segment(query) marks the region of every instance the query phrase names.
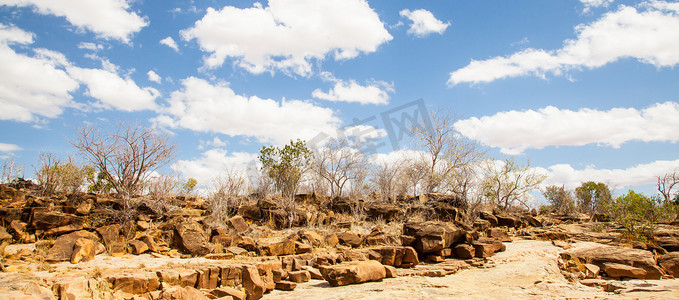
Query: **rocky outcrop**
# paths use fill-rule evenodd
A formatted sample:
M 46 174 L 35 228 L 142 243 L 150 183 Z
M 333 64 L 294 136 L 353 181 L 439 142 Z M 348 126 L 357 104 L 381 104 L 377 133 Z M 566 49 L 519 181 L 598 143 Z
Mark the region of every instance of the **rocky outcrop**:
M 407 246 L 412 246 L 421 254 L 433 253 L 448 248 L 453 244 L 465 240 L 465 231 L 447 223 L 435 222 L 431 222 L 416 223 L 412 222 L 404 224 L 403 229 L 403 235 L 412 237 L 412 244 L 403 244 Z
M 48 251 L 46 256 L 46 260 L 54 262 L 59 261 L 67 261 L 71 260 L 76 242 L 79 239 L 83 238 L 92 240 L 94 242 L 99 243 L 100 241 L 97 235 L 87 231 L 83 230 L 63 235 L 57 238 L 54 244 Z
M 641 279 L 658 279 L 662 276 L 663 272 L 658 266 L 652 252 L 644 250 L 602 245 L 589 248 L 565 252 L 561 254 L 562 258 L 570 260 L 576 257 L 579 261 L 593 264 L 597 266 L 610 277 L 620 278 L 623 277 Z
M 211 252 L 213 248 L 211 244 L 208 241 L 207 235 L 200 224 L 194 221 L 190 221 L 188 222 L 183 222 L 176 225 L 174 232 L 174 243 L 187 253 L 193 255 L 204 255 Z
M 679 277 L 679 252 L 672 252 L 662 256 L 658 260 L 658 264 L 670 275 L 675 277 Z

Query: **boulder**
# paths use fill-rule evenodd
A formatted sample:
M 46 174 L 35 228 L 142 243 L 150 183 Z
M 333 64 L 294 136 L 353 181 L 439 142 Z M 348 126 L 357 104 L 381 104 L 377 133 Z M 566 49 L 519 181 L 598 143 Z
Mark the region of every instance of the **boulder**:
M 235 300 L 245 300 L 247 295 L 243 292 L 234 288 L 228 287 L 221 287 L 215 289 L 210 292 L 213 296 L 220 298 L 223 297 L 230 297 Z
M 112 289 L 131 294 L 141 294 L 157 290 L 161 286 L 157 276 L 155 273 L 141 272 L 121 272 L 123 273 L 118 273 L 107 276 L 107 281 L 112 284 Z
M 275 288 L 279 290 L 286 291 L 291 291 L 295 289 L 297 285 L 297 283 L 289 281 L 279 281 L 278 283 L 277 281 Z
M 91 239 L 83 238 L 79 238 L 75 241 L 73 251 L 71 255 L 70 261 L 72 264 L 76 264 L 83 260 L 85 262 L 93 259 L 96 253 L 95 247 L 95 243 Z
M 562 253 L 562 257 L 575 257 L 582 261 L 585 261 L 596 265 L 610 276 L 619 275 L 623 274 L 627 277 L 639 279 L 659 279 L 662 275 L 661 269 L 656 265 L 656 261 L 652 252 L 644 250 L 619 247 L 613 246 L 601 245 L 595 247 L 566 252 Z M 617 265 L 611 265 L 614 264 L 625 265 L 633 268 L 624 269 Z M 609 269 L 614 275 L 608 274 L 606 263 Z M 636 269 L 644 270 L 642 272 Z
M 469 259 L 474 257 L 476 252 L 474 247 L 470 245 L 466 244 L 458 244 L 453 248 L 455 257 L 466 259 Z
M 221 279 L 220 286 L 239 286 L 242 282 L 242 274 L 243 270 L 242 267 L 235 265 L 229 265 L 225 266 L 220 266 L 220 281 Z
M 97 235 L 87 231 L 83 230 L 66 234 L 61 236 L 57 238 L 54 244 L 48 251 L 46 257 L 46 261 L 68 261 L 71 259 L 76 241 L 81 238 L 89 239 L 97 243 L 100 241 Z
M 245 222 L 244 218 L 240 216 L 234 216 L 227 221 L 230 227 L 234 228 L 238 234 L 240 234 L 244 233 L 249 229 L 249 225 Z
M 261 211 L 259 207 L 254 205 L 243 205 L 238 208 L 238 214 L 243 217 L 254 221 L 258 221 L 262 219 L 262 215 Z
M 207 235 L 200 224 L 194 221 L 187 222 L 184 222 L 176 225 L 174 234 L 175 244 L 188 253 L 193 255 L 197 255 L 201 256 L 211 252 L 213 248 L 211 244 L 208 241 Z
M 479 213 L 479 217 L 484 220 L 486 220 L 491 223 L 489 224 L 493 227 L 498 226 L 498 220 L 492 213 L 484 211 L 482 211 Z
M 262 254 L 265 255 L 277 256 L 286 255 L 291 255 L 295 254 L 296 246 L 294 241 L 290 240 L 287 240 L 267 245 L 262 247 Z
M 331 286 L 341 286 L 372 281 L 380 281 L 386 277 L 386 271 L 383 265 L 377 261 L 370 260 L 366 261 L 357 261 L 345 262 L 331 266 L 324 266 L 320 269 L 325 280 L 329 282 Z
M 391 222 L 394 218 L 400 211 L 400 207 L 393 204 L 383 203 L 374 203 L 366 206 L 367 211 L 367 216 L 371 219 L 380 219 L 386 222 Z
M 465 240 L 465 232 L 457 227 L 444 223 L 430 221 L 421 223 L 410 222 L 403 225 L 403 231 L 404 235 L 411 236 L 415 238 L 413 245 L 416 250 L 420 253 L 431 253 L 445 249 L 450 247 L 451 244 Z
M 202 216 L 205 212 L 204 210 L 198 209 L 186 208 L 182 208 L 184 209 L 178 209 L 170 211 L 165 213 L 165 216 L 168 218 L 180 217 L 191 218 L 197 218 Z
M 351 247 L 359 247 L 361 244 L 363 240 L 359 235 L 353 232 L 349 231 L 344 231 L 346 232 L 339 233 L 338 232 L 337 237 L 340 243 Z
M 253 266 L 244 266 L 242 270 L 242 284 L 245 289 L 246 294 L 248 300 L 257 300 L 263 297 L 263 295 L 266 290 L 265 284 L 262 280 L 257 269 Z
M 603 263 L 602 269 L 609 277 L 618 278 L 645 278 L 647 274 L 646 270 L 628 265 L 616 263 L 610 263 L 606 262 L 608 263 Z
M 675 278 L 679 277 L 679 252 L 671 252 L 667 254 L 662 256 L 658 260 L 658 264 L 669 274 L 675 277 Z
M 75 215 L 58 212 L 48 211 L 35 211 L 32 216 L 32 220 L 31 224 L 35 229 L 40 230 L 46 231 L 52 229 L 64 226 L 72 225 L 72 227 L 80 227 L 81 229 L 84 222 L 84 218 Z
M 6 240 L 11 241 L 13 237 L 7 231 L 5 227 L 0 227 L 0 241 L 4 241 Z
M 505 226 L 511 228 L 515 228 L 520 226 L 521 222 L 519 218 L 510 215 L 504 214 L 495 215 L 495 218 L 496 216 L 498 222 L 498 226 Z
M 305 270 L 302 270 L 298 271 L 292 271 L 288 273 L 288 280 L 296 283 L 301 283 L 308 282 L 311 278 L 310 272 Z
M 475 256 L 480 258 L 484 258 L 492 256 L 495 252 L 499 251 L 503 251 L 505 247 L 500 240 L 493 238 L 489 238 L 481 238 L 476 241 L 472 244 L 475 250 Z
M 381 257 L 379 260 L 383 265 L 405 268 L 413 267 L 419 263 L 418 255 L 414 248 L 407 246 L 388 246 L 379 248 L 372 249 L 379 253 Z
M 132 240 L 128 242 L 128 247 L 129 251 L 128 252 L 133 254 L 135 255 L 139 255 L 149 250 L 149 248 L 147 244 L 142 241 L 138 240 Z
M 27 224 L 19 220 L 12 220 L 9 226 L 9 231 L 17 241 L 25 241 L 29 239 L 29 235 L 26 231 Z
M 117 242 L 119 241 L 120 233 L 120 225 L 118 224 L 115 224 L 111 225 L 100 227 L 96 229 L 97 233 L 100 235 L 104 243 L 104 244 L 107 248 L 111 246 L 113 242 Z

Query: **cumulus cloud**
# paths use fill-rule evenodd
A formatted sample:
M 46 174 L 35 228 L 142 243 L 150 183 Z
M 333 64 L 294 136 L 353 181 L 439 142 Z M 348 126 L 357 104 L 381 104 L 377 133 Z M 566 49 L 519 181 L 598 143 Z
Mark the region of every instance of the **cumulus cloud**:
M 599 20 L 587 25 L 579 25 L 575 28 L 578 38 L 571 40 L 566 40 L 563 47 L 557 50 L 527 49 L 508 56 L 499 56 L 484 60 L 472 60 L 470 64 L 451 73 L 448 82 L 449 87 L 466 82 L 473 84 L 492 81 L 504 78 L 531 75 L 543 77 L 548 73 L 559 75 L 572 69 L 597 68 L 624 58 L 633 58 L 641 62 L 660 67 L 671 67 L 679 63 L 679 7 L 665 2 L 653 2 L 642 6 L 642 10 L 632 7 L 622 5 L 615 11 L 604 14 Z
M 335 83 L 334 87 L 327 92 L 324 92 L 320 89 L 315 89 L 312 93 L 313 98 L 339 102 L 351 102 L 363 104 L 387 104 L 389 99 L 389 93 L 394 93 L 393 85 L 383 81 L 374 81 L 370 82 L 366 85 L 361 85 L 354 80 L 345 81 L 343 80 L 334 78 L 331 74 L 326 73 L 322 75 L 326 81 L 334 82 Z
M 204 67 L 215 68 L 221 66 L 227 58 L 233 59 L 236 64 L 252 73 L 258 74 L 266 71 L 273 72 L 277 70 L 307 76 L 312 73 L 311 61 L 331 55 L 337 60 L 354 58 L 361 53 L 371 53 L 377 51 L 378 46 L 392 39 L 378 15 L 365 0 L 269 0 L 267 8 L 256 2 L 253 7 L 243 9 L 227 6 L 219 10 L 208 8 L 203 18 L 195 23 L 193 27 L 181 31 L 182 38 L 187 41 L 196 40 L 203 51 L 210 54 L 204 58 Z
M 85 94 L 100 101 L 97 105 L 107 109 L 111 108 L 126 111 L 136 111 L 156 108 L 155 99 L 160 96 L 160 92 L 153 88 L 147 87 L 140 87 L 130 78 L 122 78 L 117 73 L 112 70 L 98 69 L 92 69 L 75 67 L 71 67 L 67 70 L 71 76 L 87 86 Z
M 14 144 L 3 143 L 0 143 L 0 152 L 12 152 L 21 150 L 23 149 L 19 146 Z
M 33 35 L 18 28 L 0 24 L 0 120 L 11 120 L 23 122 L 37 122 L 41 117 L 52 118 L 59 116 L 65 107 L 73 105 L 71 93 L 79 87 L 78 82 L 71 78 L 63 68 L 66 61 L 64 57 L 58 53 L 42 49 L 37 49 L 35 57 L 17 53 L 9 47 L 13 44 L 28 45 L 33 43 Z
M 580 1 L 584 6 L 583 13 L 585 13 L 589 12 L 591 8 L 602 7 L 609 7 L 607 6 L 615 1 L 613 0 L 580 0 Z
M 65 17 L 72 25 L 89 30 L 95 33 L 100 37 L 108 39 L 116 39 L 126 43 L 130 42 L 130 37 L 149 24 L 146 20 L 135 13 L 130 11 L 129 1 L 125 0 L 99 0 L 95 1 L 87 0 L 0 0 L 0 4 L 23 7 L 33 6 L 36 12 L 45 15 L 54 15 L 60 17 Z
M 213 178 L 223 175 L 227 170 L 231 171 L 244 173 L 248 165 L 257 159 L 257 154 L 242 152 L 229 152 L 223 149 L 211 149 L 202 153 L 200 157 L 190 160 L 180 160 L 171 166 L 173 170 L 181 174 L 182 178 L 193 178 L 197 180 L 200 185 L 210 185 Z
M 413 22 L 410 26 L 407 32 L 408 34 L 413 35 L 420 38 L 425 37 L 433 33 L 443 34 L 450 25 L 449 21 L 445 23 L 435 18 L 433 14 L 429 11 L 424 9 L 420 9 L 412 11 L 405 9 L 400 11 L 400 15 L 407 18 Z
M 568 164 L 559 164 L 553 165 L 547 168 L 537 168 L 541 173 L 549 175 L 544 183 L 545 186 L 554 185 L 564 185 L 569 188 L 574 188 L 578 186 L 583 182 L 589 181 L 602 182 L 607 184 L 612 187 L 631 187 L 657 183 L 656 176 L 660 176 L 664 174 L 669 173 L 679 167 L 679 160 L 668 161 L 660 160 L 649 163 L 641 164 L 624 169 L 598 169 L 593 166 L 589 166 L 583 169 L 577 170 Z
M 83 49 L 95 51 L 103 50 L 103 45 L 89 42 L 82 42 L 78 44 L 78 48 L 81 49 Z
M 147 72 L 148 80 L 150 81 L 158 83 L 161 83 L 162 79 L 159 75 L 152 70 L 150 70 Z
M 481 142 L 492 147 L 500 147 L 502 152 L 506 154 L 518 154 L 529 148 L 539 149 L 549 146 L 579 146 L 589 144 L 601 144 L 617 148 L 626 142 L 634 140 L 648 142 L 679 142 L 679 119 L 675 117 L 679 114 L 679 103 L 675 102 L 656 103 L 643 109 L 627 108 L 614 108 L 606 111 L 584 108 L 576 111 L 558 108 L 551 106 L 536 110 L 498 112 L 493 116 L 475 117 L 458 121 L 454 125 L 455 129 L 467 137 Z
M 169 106 L 163 109 L 161 115 L 155 119 L 156 124 L 173 128 L 183 128 L 203 132 L 213 132 L 225 134 L 231 136 L 253 136 L 264 142 L 286 143 L 291 139 L 298 138 L 309 139 L 322 132 L 331 132 L 337 128 L 340 121 L 331 109 L 319 107 L 307 102 L 298 100 L 278 101 L 251 96 L 249 97 L 236 94 L 226 83 L 212 84 L 202 79 L 191 77 L 182 80 L 183 89 L 172 93 L 169 102 Z
M 163 38 L 165 39 L 160 40 L 160 44 L 165 45 L 173 49 L 178 52 L 179 50 L 178 46 L 174 39 L 173 38 L 168 36 L 169 37 Z

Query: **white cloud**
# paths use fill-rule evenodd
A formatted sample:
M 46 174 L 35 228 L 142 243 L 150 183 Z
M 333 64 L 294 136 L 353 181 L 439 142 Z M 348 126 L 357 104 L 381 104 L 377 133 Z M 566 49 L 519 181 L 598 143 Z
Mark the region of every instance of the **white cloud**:
M 673 67 L 679 62 L 679 8 L 664 2 L 653 2 L 648 5 L 642 5 L 648 9 L 640 11 L 633 7 L 621 5 L 618 10 L 604 14 L 602 18 L 588 25 L 580 25 L 576 26 L 577 39 L 565 41 L 563 48 L 551 51 L 530 48 L 507 56 L 499 56 L 484 60 L 472 60 L 470 64 L 451 73 L 448 82 L 449 87 L 464 82 L 474 83 L 489 82 L 502 78 L 532 75 L 543 77 L 548 73 L 559 75 L 572 69 L 589 68 L 597 68 L 624 58 L 633 58 L 643 63 L 651 64 L 657 67 Z
M 156 108 L 155 99 L 161 95 L 156 89 L 148 87 L 140 88 L 131 78 L 122 78 L 112 70 L 96 69 L 90 69 L 75 67 L 70 67 L 67 72 L 74 78 L 88 86 L 85 94 L 100 101 L 97 105 L 107 108 L 112 108 L 125 111 L 135 111 Z
M 33 122 L 38 121 L 40 117 L 51 118 L 59 116 L 65 107 L 73 105 L 71 93 L 78 88 L 78 83 L 69 76 L 62 68 L 66 60 L 61 54 L 43 49 L 35 49 L 37 56 L 33 57 L 17 53 L 8 46 L 14 44 L 27 45 L 33 43 L 33 35 L 20 29 L 0 24 L 0 120 L 11 120 L 23 122 Z
M 160 41 L 160 44 L 165 45 L 173 49 L 178 52 L 179 50 L 178 46 L 174 39 L 173 38 L 168 36 Z
M 331 132 L 337 128 L 340 121 L 331 109 L 319 107 L 307 102 L 296 100 L 278 102 L 270 99 L 264 99 L 254 96 L 249 97 L 238 95 L 225 83 L 218 83 L 214 85 L 204 80 L 193 77 L 182 80 L 183 90 L 173 92 L 169 100 L 170 106 L 164 109 L 160 116 L 155 119 L 156 124 L 173 128 L 183 128 L 203 132 L 215 132 L 233 136 L 253 136 L 264 142 L 274 141 L 281 144 L 295 138 L 309 139 L 322 132 Z
M 429 11 L 424 9 L 420 9 L 412 11 L 405 9 L 400 11 L 400 15 L 409 19 L 413 22 L 410 26 L 408 30 L 408 34 L 413 35 L 420 38 L 425 37 L 433 33 L 443 34 L 450 25 L 449 21 L 445 23 L 435 18 L 433 14 Z
M 150 70 L 147 72 L 148 80 L 150 81 L 158 83 L 161 83 L 162 79 L 159 75 L 152 70 Z
M 392 39 L 378 15 L 365 0 L 269 0 L 267 8 L 256 2 L 253 7 L 243 9 L 227 6 L 218 11 L 209 7 L 203 18 L 195 23 L 191 28 L 181 31 L 182 38 L 187 41 L 196 40 L 204 52 L 211 53 L 203 59 L 206 68 L 215 68 L 221 66 L 227 58 L 232 58 L 238 66 L 256 74 L 268 71 L 272 72 L 279 70 L 306 76 L 312 73 L 311 60 L 322 59 L 331 54 L 337 60 L 354 58 L 361 53 L 369 53 L 377 51 L 378 46 Z
M 206 140 L 208 141 L 201 140 L 198 149 L 201 150 L 207 147 L 210 147 L 219 148 L 227 146 L 228 144 L 227 142 L 222 140 L 218 137 L 215 137 L 211 140 Z
M 385 165 L 395 165 L 402 162 L 407 161 L 415 161 L 423 158 L 428 156 L 428 154 L 422 151 L 416 150 L 399 150 L 386 153 L 378 153 L 371 155 L 370 160 L 373 164 L 382 166 Z
M 330 74 L 326 72 L 322 75 L 326 81 L 330 81 L 335 83 L 334 87 L 327 92 L 324 92 L 319 89 L 315 89 L 312 93 L 312 96 L 318 99 L 343 102 L 351 102 L 363 104 L 387 104 L 389 99 L 389 93 L 394 93 L 393 85 L 383 81 L 373 81 L 366 85 L 360 85 L 353 79 L 348 82 L 335 78 Z
M 609 7 L 607 6 L 615 1 L 613 0 L 580 0 L 580 1 L 584 6 L 583 13 L 585 13 L 589 12 L 591 8 L 602 7 Z
M 23 149 L 19 146 L 14 144 L 3 143 L 0 143 L 0 152 L 12 152 L 21 150 Z
M 82 42 L 78 44 L 78 48 L 81 49 L 85 49 L 95 51 L 103 50 L 103 45 L 89 42 Z
M 536 168 L 548 176 L 543 185 L 547 186 L 552 185 L 564 185 L 571 189 L 579 186 L 583 182 L 589 181 L 602 182 L 607 184 L 611 187 L 621 188 L 626 187 L 632 187 L 657 183 L 657 177 L 670 172 L 679 167 L 679 160 L 665 161 L 661 160 L 645 164 L 641 164 L 625 169 L 598 169 L 592 166 L 577 170 L 567 164 L 558 164 L 550 166 L 546 169 L 542 168 Z
M 44 14 L 49 14 L 61 17 L 65 17 L 71 24 L 80 28 L 85 28 L 96 33 L 99 37 L 110 39 L 115 39 L 128 43 L 132 35 L 148 25 L 147 21 L 133 12 L 129 12 L 130 6 L 127 0 L 99 0 L 95 1 L 89 0 L 0 0 L 0 4 L 24 7 L 29 6 L 34 6 L 37 13 Z
M 486 116 L 479 118 L 474 117 L 456 122 L 454 126 L 459 132 L 467 137 L 481 142 L 492 147 L 500 147 L 502 152 L 506 154 L 518 154 L 529 148 L 539 149 L 549 146 L 579 146 L 589 144 L 601 144 L 617 148 L 625 142 L 637 140 L 647 142 L 679 142 L 679 117 L 679 103 L 673 102 L 655 104 L 640 110 L 633 108 L 615 108 L 605 111 L 585 108 L 575 111 L 550 106 L 536 110 L 498 112 L 492 116 Z
M 227 171 L 235 171 L 244 173 L 249 163 L 257 159 L 257 154 L 242 152 L 234 152 L 230 153 L 223 149 L 211 149 L 202 153 L 201 157 L 191 160 L 180 160 L 171 166 L 172 169 L 181 174 L 182 178 L 193 178 L 197 180 L 200 185 L 208 185 L 212 184 L 212 179 L 223 174 Z

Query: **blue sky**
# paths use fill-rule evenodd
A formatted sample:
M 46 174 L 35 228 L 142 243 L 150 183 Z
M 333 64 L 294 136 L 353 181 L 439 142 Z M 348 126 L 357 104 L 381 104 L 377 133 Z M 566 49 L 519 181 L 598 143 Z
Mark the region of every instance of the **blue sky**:
M 385 143 L 376 151 L 387 154 L 394 151 L 380 116 L 398 106 L 424 104 L 429 111 L 445 108 L 459 117 L 454 129 L 488 147 L 490 156 L 516 155 L 548 175 L 547 183 L 574 186 L 588 180 L 607 182 L 620 193 L 630 188 L 653 194 L 655 177 L 679 168 L 679 69 L 679 4 L 675 2 L 594 0 L 548 1 L 312 1 L 292 0 L 250 1 L 0 0 L 0 156 L 23 165 L 29 178 L 40 151 L 49 151 L 63 158 L 75 153 L 68 140 L 79 125 L 95 123 L 106 127 L 119 120 L 133 120 L 167 131 L 178 145 L 177 162 L 171 167 L 183 177 L 194 177 L 205 183 L 226 168 L 244 168 L 262 145 L 279 144 L 293 138 L 311 139 L 321 133 L 355 125 Z

